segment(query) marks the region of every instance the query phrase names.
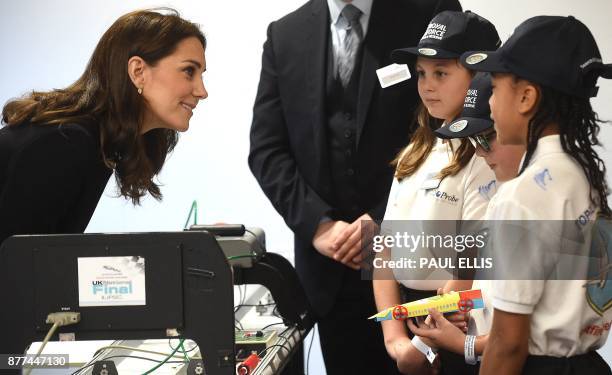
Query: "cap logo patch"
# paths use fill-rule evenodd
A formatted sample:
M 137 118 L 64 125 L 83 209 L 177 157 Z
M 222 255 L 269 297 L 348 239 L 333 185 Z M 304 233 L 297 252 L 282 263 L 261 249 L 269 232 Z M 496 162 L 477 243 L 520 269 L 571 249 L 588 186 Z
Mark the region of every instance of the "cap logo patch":
M 473 65 L 481 62 L 488 58 L 488 55 L 484 53 L 476 53 L 471 55 L 466 58 L 466 63 L 470 65 Z
M 462 120 L 453 123 L 449 126 L 449 130 L 452 132 L 459 132 L 463 130 L 468 125 L 468 121 L 466 120 Z
M 442 40 L 447 29 L 445 25 L 433 22 L 428 25 L 428 26 L 424 34 L 421 39 L 421 40 L 426 39 L 433 39 Z
M 464 108 L 475 108 L 478 95 L 478 90 L 476 89 L 469 89 L 465 98 L 464 104 Z
M 433 49 L 429 48 L 419 48 L 418 51 L 421 54 L 427 56 L 433 56 L 437 54 L 437 51 Z

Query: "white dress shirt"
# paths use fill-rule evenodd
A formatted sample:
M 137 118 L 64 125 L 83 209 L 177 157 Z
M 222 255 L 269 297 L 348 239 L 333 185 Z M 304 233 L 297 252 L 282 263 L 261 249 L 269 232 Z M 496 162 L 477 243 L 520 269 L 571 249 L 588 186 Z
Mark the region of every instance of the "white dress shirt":
M 367 33 L 369 20 L 370 18 L 373 0 L 354 0 L 350 2 L 345 2 L 341 0 L 327 0 L 328 6 L 330 13 L 330 18 L 331 22 L 330 27 L 333 49 L 334 57 L 334 71 L 336 71 L 335 61 L 336 61 L 335 57 L 340 46 L 346 35 L 346 31 L 343 25 L 339 25 L 340 15 L 342 10 L 347 4 L 351 4 L 360 10 L 362 13 L 360 20 L 363 32 L 364 40 Z

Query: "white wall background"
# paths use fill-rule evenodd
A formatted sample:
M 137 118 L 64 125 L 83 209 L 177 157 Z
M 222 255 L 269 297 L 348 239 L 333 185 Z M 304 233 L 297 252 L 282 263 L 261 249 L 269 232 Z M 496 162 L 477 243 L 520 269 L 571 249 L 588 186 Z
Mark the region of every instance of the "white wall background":
M 136 9 L 160 6 L 170 6 L 180 11 L 182 16 L 201 25 L 209 40 L 206 54 L 208 70 L 204 78 L 210 97 L 200 104 L 191 121 L 190 130 L 184 134 L 174 152 L 169 158 L 159 178 L 164 196 L 163 203 L 147 198 L 139 208 L 116 196 L 114 181 L 110 182 L 87 230 L 93 232 L 158 231 L 181 230 L 192 201 L 197 199 L 200 209 L 199 223 L 229 222 L 262 227 L 266 231 L 269 250 L 283 253 L 292 260 L 292 235 L 260 190 L 247 166 L 251 112 L 258 83 L 262 48 L 268 23 L 297 8 L 306 0 L 226 1 L 213 0 L 137 1 L 22 0 L 0 2 L 0 104 L 33 89 L 46 90 L 67 86 L 81 74 L 100 36 L 119 15 Z M 572 0 L 516 0 L 511 2 L 496 0 L 462 0 L 463 7 L 478 13 L 495 23 L 503 40 L 507 39 L 516 25 L 528 17 L 540 14 L 557 15 L 574 15 L 589 26 L 598 42 L 605 62 L 612 62 L 612 30 L 609 26 L 609 16 L 612 12 L 612 2 L 605 0 L 576 1 Z M 600 80 L 600 93 L 593 103 L 601 118 L 612 120 L 612 81 Z M 604 127 L 601 137 L 607 149 L 600 153 L 612 170 L 612 124 Z M 310 366 L 310 374 L 324 374 L 318 349 L 315 344 Z M 612 362 L 612 343 L 602 350 L 608 362 Z

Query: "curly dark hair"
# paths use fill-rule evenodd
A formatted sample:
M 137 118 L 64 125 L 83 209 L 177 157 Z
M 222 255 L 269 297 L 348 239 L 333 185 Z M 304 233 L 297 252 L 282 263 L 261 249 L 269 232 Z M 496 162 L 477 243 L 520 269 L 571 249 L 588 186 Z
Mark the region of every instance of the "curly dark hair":
M 599 124 L 604 123 L 593 110 L 589 99 L 569 95 L 545 86 L 540 86 L 541 95 L 536 112 L 529 122 L 526 153 L 522 168 L 519 174 L 523 172 L 528 164 L 536 148 L 538 140 L 547 125 L 553 123 L 558 125 L 561 139 L 562 148 L 568 154 L 580 165 L 586 176 L 590 185 L 597 193 L 596 198 L 591 191 L 590 198 L 592 203 L 599 207 L 601 216 L 608 218 L 612 217 L 607 198 L 609 192 L 606 180 L 606 166 L 593 147 L 599 145 L 598 135 L 600 130 Z
M 181 18 L 176 10 L 164 8 L 131 12 L 123 15 L 113 23 L 100 39 L 81 77 L 68 87 L 45 92 L 33 92 L 21 98 L 7 102 L 2 111 L 2 122 L 10 126 L 15 126 L 26 123 L 56 125 L 76 123 L 93 128 L 99 135 L 102 160 L 110 168 L 115 169 L 115 176 L 121 195 L 132 200 L 133 204 L 139 204 L 141 199 L 147 192 L 159 200 L 162 196 L 159 187 L 152 179 L 162 168 L 168 153 L 172 151 L 178 140 L 178 132 L 170 129 L 153 129 L 142 135 L 145 104 L 129 77 L 127 67 L 129 58 L 139 56 L 148 64 L 153 66 L 161 59 L 173 53 L 178 43 L 189 37 L 196 37 L 206 49 L 206 38 L 197 25 Z

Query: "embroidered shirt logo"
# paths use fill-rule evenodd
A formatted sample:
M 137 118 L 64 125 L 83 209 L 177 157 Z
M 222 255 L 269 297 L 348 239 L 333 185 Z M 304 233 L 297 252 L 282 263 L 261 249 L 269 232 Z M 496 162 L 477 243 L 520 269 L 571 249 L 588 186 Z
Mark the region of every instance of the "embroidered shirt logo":
M 595 223 L 595 228 L 591 229 L 592 236 L 590 254 L 590 259 L 588 279 L 585 285 L 587 301 L 589 305 L 598 315 L 603 316 L 605 312 L 612 308 L 612 283 L 610 283 L 610 276 L 608 275 L 612 268 L 610 261 L 612 258 L 612 223 L 608 220 L 597 220 Z M 587 327 L 585 333 L 590 334 L 597 334 L 597 332 L 588 332 L 589 327 Z M 611 325 L 607 325 L 607 331 Z
M 495 194 L 496 190 L 496 180 L 492 180 L 487 184 L 479 186 L 478 191 L 479 189 L 479 194 L 484 198 L 488 200 L 490 200 L 493 194 Z
M 542 171 L 538 173 L 533 177 L 535 182 L 538 186 L 544 190 L 547 190 L 547 186 L 548 182 L 552 181 L 552 178 L 548 168 L 546 168 L 542 170 Z
M 452 205 L 456 205 L 459 201 L 459 197 L 458 199 L 454 194 L 449 194 L 440 190 L 435 190 L 435 193 L 433 193 L 435 198 L 436 199 L 442 202 L 447 203 Z
M 588 207 L 575 221 L 578 227 L 580 228 L 584 226 L 589 223 L 594 216 L 596 210 L 592 207 Z

